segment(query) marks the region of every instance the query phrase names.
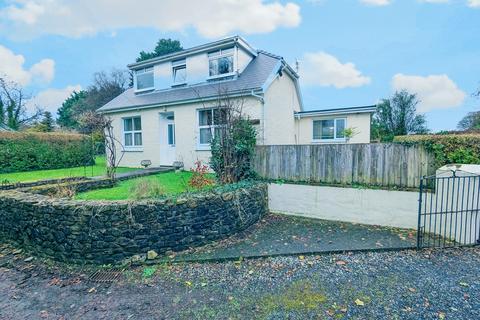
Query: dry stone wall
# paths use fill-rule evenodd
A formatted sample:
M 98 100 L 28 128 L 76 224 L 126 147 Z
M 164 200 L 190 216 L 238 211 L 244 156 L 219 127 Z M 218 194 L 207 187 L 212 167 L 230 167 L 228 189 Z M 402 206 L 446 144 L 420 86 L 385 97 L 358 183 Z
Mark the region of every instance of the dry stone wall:
M 259 220 L 268 211 L 267 186 L 262 183 L 242 186 L 225 192 L 215 191 L 174 199 L 130 202 L 126 201 L 81 201 L 54 198 L 21 190 L 0 191 L 0 237 L 15 241 L 42 255 L 64 262 L 105 264 L 110 263 L 117 263 L 136 254 L 143 254 L 150 250 L 160 253 L 168 251 L 177 251 L 205 244 L 209 242 L 227 237 L 247 228 Z

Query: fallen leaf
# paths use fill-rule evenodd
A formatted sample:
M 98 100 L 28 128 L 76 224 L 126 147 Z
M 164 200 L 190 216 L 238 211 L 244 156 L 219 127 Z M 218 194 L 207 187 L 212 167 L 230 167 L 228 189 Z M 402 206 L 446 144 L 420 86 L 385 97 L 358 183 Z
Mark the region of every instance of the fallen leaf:
M 185 284 L 188 286 L 192 286 L 192 282 L 188 281 L 185 281 Z
M 364 306 L 365 304 L 363 301 L 357 298 L 355 301 L 355 304 L 358 306 Z
M 439 312 L 438 315 L 439 319 L 443 319 L 441 320 L 445 319 L 446 315 L 444 312 Z
M 347 263 L 347 262 L 342 260 L 339 260 L 335 262 L 337 263 L 335 264 L 340 265 L 346 265 Z
M 248 273 L 250 275 L 254 273 L 254 271 L 253 270 L 249 270 Z
M 416 289 L 411 287 L 407 289 L 409 290 L 409 291 L 413 293 L 416 292 Z
M 468 283 L 464 282 L 460 282 L 459 285 L 464 287 L 468 287 L 470 285 Z
M 207 283 L 203 282 L 201 284 L 202 288 L 203 287 L 207 286 Z
M 346 313 L 347 312 L 347 308 L 345 307 L 346 308 L 342 308 L 339 310 L 343 313 Z
M 62 281 L 58 278 L 54 278 L 47 284 L 50 286 L 55 285 L 59 285 L 61 282 Z

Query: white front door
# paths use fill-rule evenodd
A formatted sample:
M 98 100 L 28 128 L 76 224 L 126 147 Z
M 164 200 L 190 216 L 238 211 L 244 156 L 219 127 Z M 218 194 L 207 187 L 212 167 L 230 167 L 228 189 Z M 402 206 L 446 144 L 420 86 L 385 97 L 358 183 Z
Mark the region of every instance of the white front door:
M 175 122 L 173 113 L 161 113 L 160 116 L 160 165 L 172 166 L 174 161 L 176 160 L 175 145 Z

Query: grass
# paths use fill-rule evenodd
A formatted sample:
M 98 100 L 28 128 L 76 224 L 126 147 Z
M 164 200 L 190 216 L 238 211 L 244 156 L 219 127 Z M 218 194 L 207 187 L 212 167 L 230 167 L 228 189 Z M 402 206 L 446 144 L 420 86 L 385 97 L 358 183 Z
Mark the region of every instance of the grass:
M 50 179 L 55 179 L 73 177 L 79 177 L 84 176 L 88 177 L 105 175 L 106 171 L 106 160 L 104 156 L 96 157 L 95 164 L 94 166 L 67 168 L 61 169 L 41 170 L 24 172 L 4 173 L 0 175 L 0 181 L 8 181 L 9 183 L 20 182 L 27 182 Z M 117 169 L 117 173 L 128 172 L 128 171 L 137 170 L 136 168 L 129 168 L 121 167 Z
M 182 171 L 180 172 L 171 172 L 161 173 L 146 177 L 137 178 L 120 182 L 116 186 L 112 188 L 98 189 L 80 193 L 75 196 L 75 199 L 80 200 L 125 200 L 131 198 L 131 189 L 140 181 L 146 181 L 160 184 L 166 195 L 172 195 L 182 193 L 187 190 L 188 181 L 193 173 L 186 171 Z

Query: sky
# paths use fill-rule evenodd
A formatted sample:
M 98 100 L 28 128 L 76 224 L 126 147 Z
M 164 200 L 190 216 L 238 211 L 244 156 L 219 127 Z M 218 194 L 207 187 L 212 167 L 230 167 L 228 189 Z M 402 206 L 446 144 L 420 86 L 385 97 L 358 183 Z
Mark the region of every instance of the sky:
M 418 95 L 420 102 L 417 110 L 426 115 L 429 128 L 434 131 L 455 129 L 459 120 L 470 111 L 480 111 L 480 100 L 471 95 L 480 85 L 480 0 L 292 0 L 288 1 L 236 0 L 134 0 L 0 0 L 0 74 L 21 84 L 32 97 L 28 103 L 29 109 L 37 106 L 55 113 L 66 97 L 74 90 L 85 89 L 91 83 L 93 72 L 115 68 L 126 68 L 126 64 L 133 62 L 141 50 L 152 51 L 158 38 L 178 39 L 186 48 L 236 34 L 243 36 L 253 47 L 281 55 L 293 66 L 298 60 L 301 87 L 305 110 L 371 105 L 391 96 L 395 91 L 405 89 Z

